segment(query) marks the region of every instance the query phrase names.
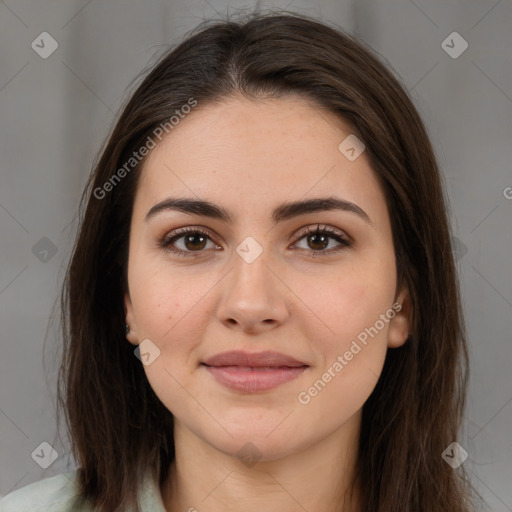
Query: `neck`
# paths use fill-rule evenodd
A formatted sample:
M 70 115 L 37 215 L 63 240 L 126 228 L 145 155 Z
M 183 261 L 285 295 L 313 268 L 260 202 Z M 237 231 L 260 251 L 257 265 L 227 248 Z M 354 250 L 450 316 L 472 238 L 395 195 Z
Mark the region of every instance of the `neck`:
M 292 512 L 360 512 L 358 490 L 351 485 L 357 456 L 360 416 L 356 415 L 340 429 L 315 444 L 277 460 L 261 460 L 252 464 L 246 464 L 237 457 L 220 452 L 191 432 L 176 420 L 174 433 L 176 457 L 171 466 L 168 477 L 161 488 L 163 501 L 167 511 L 195 511 L 224 512 L 228 510 L 243 510 L 247 512 L 259 512 L 263 510 L 284 510 Z

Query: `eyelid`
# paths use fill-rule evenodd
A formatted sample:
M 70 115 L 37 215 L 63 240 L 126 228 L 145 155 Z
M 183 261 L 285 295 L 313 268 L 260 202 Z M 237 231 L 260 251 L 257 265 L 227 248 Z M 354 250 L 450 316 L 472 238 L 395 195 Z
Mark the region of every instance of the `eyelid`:
M 316 225 L 312 225 L 306 226 L 297 232 L 295 236 L 297 238 L 296 242 L 305 236 L 305 235 L 318 232 L 322 233 L 326 233 L 333 237 L 337 237 L 341 238 L 348 243 L 353 243 L 352 238 L 344 231 L 329 225 L 317 223 Z

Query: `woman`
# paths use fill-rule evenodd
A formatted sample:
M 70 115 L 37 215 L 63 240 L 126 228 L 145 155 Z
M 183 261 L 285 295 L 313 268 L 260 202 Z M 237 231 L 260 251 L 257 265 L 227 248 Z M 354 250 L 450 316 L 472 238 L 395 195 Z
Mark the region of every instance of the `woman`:
M 63 291 L 64 357 L 58 396 L 65 413 L 78 470 L 51 478 L 34 493 L 34 483 L 13 493 L 0 504 L 0 510 L 87 510 L 107 512 L 122 510 L 285 510 L 373 512 L 471 511 L 472 493 L 462 465 L 448 464 L 442 455 L 447 448 L 453 458 L 459 457 L 457 437 L 465 401 L 467 352 L 443 189 L 431 144 L 421 119 L 401 85 L 370 51 L 349 35 L 300 15 L 253 15 L 242 22 L 227 21 L 204 27 L 162 58 L 132 95 L 108 140 L 83 196 L 85 209 Z

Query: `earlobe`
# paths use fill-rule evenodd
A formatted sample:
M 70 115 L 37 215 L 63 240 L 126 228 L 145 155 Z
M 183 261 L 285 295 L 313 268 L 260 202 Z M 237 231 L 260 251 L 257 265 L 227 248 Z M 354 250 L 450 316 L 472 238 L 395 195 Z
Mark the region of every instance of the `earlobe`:
M 125 328 L 126 339 L 133 345 L 138 345 L 139 343 L 137 332 L 137 328 L 134 315 L 132 303 L 128 293 L 126 292 L 124 295 L 125 315 L 125 319 L 126 323 Z
M 409 337 L 411 327 L 412 311 L 412 307 L 408 290 L 404 288 L 398 296 L 393 305 L 393 309 L 395 313 L 394 317 L 390 320 L 390 325 L 388 335 L 388 348 L 397 348 L 403 346 Z

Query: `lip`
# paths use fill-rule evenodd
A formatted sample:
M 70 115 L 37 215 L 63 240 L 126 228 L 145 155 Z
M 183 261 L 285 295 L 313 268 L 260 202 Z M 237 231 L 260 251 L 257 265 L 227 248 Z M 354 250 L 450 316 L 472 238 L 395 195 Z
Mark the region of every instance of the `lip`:
M 278 352 L 270 351 L 255 353 L 240 351 L 231 351 L 218 354 L 205 360 L 202 364 L 211 375 L 220 383 L 229 388 L 248 393 L 266 391 L 292 380 L 301 375 L 310 365 Z
M 307 364 L 281 353 L 273 351 L 266 351 L 254 353 L 238 350 L 220 353 L 203 361 L 204 364 L 215 367 L 225 366 L 258 367 L 269 367 L 273 368 L 286 366 L 287 367 L 292 367 L 307 366 Z

